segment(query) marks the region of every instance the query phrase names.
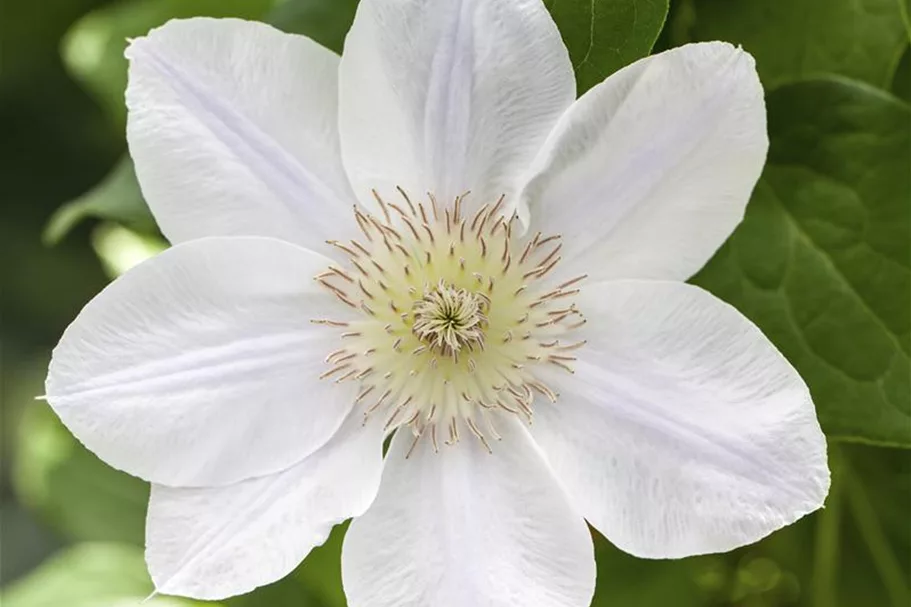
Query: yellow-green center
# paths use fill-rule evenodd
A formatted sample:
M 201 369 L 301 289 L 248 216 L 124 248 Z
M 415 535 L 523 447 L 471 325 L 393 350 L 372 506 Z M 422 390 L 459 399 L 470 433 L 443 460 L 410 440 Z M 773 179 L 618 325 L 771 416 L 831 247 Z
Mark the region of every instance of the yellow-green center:
M 490 449 L 487 437 L 500 438 L 495 427 L 503 415 L 518 415 L 531 422 L 535 394 L 556 402 L 557 394 L 539 377 L 542 364 L 572 372 L 573 351 L 586 343 L 573 335 L 586 321 L 571 301 L 585 275 L 562 281 L 554 278 L 562 246 L 560 237 L 536 234 L 524 241 L 513 234 L 515 219 L 502 216 L 503 198 L 463 217 L 463 197 L 444 209 L 431 197 L 427 203 L 416 203 L 399 189 L 401 201 L 387 202 L 376 195 L 382 218 L 355 208 L 355 219 L 366 240 L 329 243 L 346 254 L 350 269 L 333 266 L 314 278 L 346 305 L 361 313 L 358 321 L 316 319 L 312 322 L 341 329 L 342 347 L 327 356 L 328 369 L 321 378 L 339 383 L 353 381 L 360 385 L 356 403 L 367 416 L 383 414 L 388 428 L 409 426 L 417 442 L 427 435 L 437 450 L 439 434 L 448 443 L 456 443 L 466 429 Z

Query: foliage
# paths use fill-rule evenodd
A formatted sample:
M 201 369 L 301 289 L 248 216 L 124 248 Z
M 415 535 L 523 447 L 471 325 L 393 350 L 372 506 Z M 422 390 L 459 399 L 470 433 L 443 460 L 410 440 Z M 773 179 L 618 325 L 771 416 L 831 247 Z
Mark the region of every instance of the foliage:
M 588 2 L 556 0 L 547 0 L 546 4 L 559 28 L 569 51 L 576 74 L 578 90 L 580 94 L 602 81 L 613 72 L 630 63 L 649 54 L 664 24 L 668 9 L 668 0 L 592 0 Z
M 911 237 L 911 183 L 906 172 L 911 163 L 911 108 L 885 93 L 853 81 L 823 78 L 786 85 L 769 94 L 768 105 L 771 146 L 767 165 L 744 221 L 725 247 L 697 278 L 697 282 L 731 302 L 763 328 L 811 386 L 822 425 L 830 437 L 911 447 L 911 317 Z
M 740 228 L 693 281 L 735 305 L 770 337 L 807 380 L 829 441 L 833 486 L 826 509 L 750 547 L 727 554 L 672 561 L 645 561 L 628 556 L 596 537 L 599 579 L 594 605 L 769 606 L 850 607 L 854 605 L 906 606 L 911 600 L 911 457 L 911 235 L 911 24 L 907 0 L 675 0 L 669 7 L 666 0 L 544 0 L 559 26 L 575 68 L 580 93 L 649 52 L 698 40 L 723 39 L 739 44 L 754 55 L 766 90 L 771 145 L 768 162 Z M 5 125 L 0 171 L 5 196 L 0 225 L 0 257 L 14 262 L 4 269 L 0 315 L 3 319 L 2 438 L 3 575 L 0 602 L 8 607 L 117 607 L 138 602 L 152 591 L 141 557 L 147 485 L 105 466 L 67 432 L 44 403 L 37 400 L 50 346 L 79 308 L 110 276 L 163 247 L 125 154 L 123 91 L 126 81 L 125 40 L 174 17 L 208 14 L 263 19 L 284 30 L 306 35 L 340 52 L 357 0 L 56 0 L 40 3 L 11 0 L 0 25 L 5 51 L 0 83 L 0 117 Z M 223 602 L 224 607 L 343 607 L 339 561 L 344 528 L 339 528 L 290 577 L 253 593 Z M 195 603 L 158 597 L 149 606 L 186 607 Z
M 765 86 L 772 88 L 804 78 L 826 74 L 838 74 L 865 82 L 883 89 L 889 88 L 900 59 L 908 46 L 909 29 L 905 0 L 803 0 L 799 2 L 768 2 L 764 0 L 695 0 L 695 19 L 693 34 L 699 39 L 723 39 L 742 46 L 756 57 L 759 72 Z
M 141 550 L 135 547 L 114 544 L 94 543 L 84 543 L 63 552 L 50 559 L 32 576 L 14 584 L 3 593 L 3 604 L 8 607 L 58 607 L 64 604 L 68 607 L 129 607 L 135 605 L 150 595 L 153 589 L 145 573 L 145 565 Z M 144 603 L 150 607 L 194 607 L 202 604 L 184 599 L 156 597 Z M 210 603 L 210 607 L 219 607 Z

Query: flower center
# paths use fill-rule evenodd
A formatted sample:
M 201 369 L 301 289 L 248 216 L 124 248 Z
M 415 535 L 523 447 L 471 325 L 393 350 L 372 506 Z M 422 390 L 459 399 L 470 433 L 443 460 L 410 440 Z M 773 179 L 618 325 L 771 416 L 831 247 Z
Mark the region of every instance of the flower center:
M 415 303 L 412 312 L 414 320 L 412 328 L 414 334 L 423 342 L 441 354 L 456 359 L 463 348 L 483 348 L 484 336 L 483 326 L 487 321 L 484 311 L 490 300 L 482 293 L 476 293 L 447 284 L 441 279 L 438 285 L 426 291 L 423 298 Z
M 490 448 L 489 438 L 500 439 L 496 428 L 505 415 L 517 415 L 531 423 L 536 395 L 556 402 L 558 395 L 542 380 L 546 366 L 572 372 L 573 351 L 586 344 L 575 335 L 586 321 L 571 300 L 585 275 L 562 281 L 554 277 L 562 246 L 560 236 L 544 237 L 540 232 L 523 241 L 513 234 L 514 216 L 507 220 L 502 214 L 503 198 L 463 218 L 463 195 L 443 209 L 431 195 L 428 203 L 416 203 L 400 188 L 401 202 L 387 202 L 374 192 L 383 216 L 378 218 L 356 208 L 353 215 L 366 241 L 328 242 L 346 254 L 350 269 L 332 266 L 314 278 L 347 306 L 358 312 L 356 321 L 316 319 L 312 322 L 341 330 L 342 347 L 326 356 L 329 368 L 320 379 L 360 384 L 356 400 L 365 417 L 385 415 L 387 430 L 407 426 L 415 436 L 412 449 L 427 435 L 437 451 L 439 437 L 447 444 L 457 443 L 466 431 Z

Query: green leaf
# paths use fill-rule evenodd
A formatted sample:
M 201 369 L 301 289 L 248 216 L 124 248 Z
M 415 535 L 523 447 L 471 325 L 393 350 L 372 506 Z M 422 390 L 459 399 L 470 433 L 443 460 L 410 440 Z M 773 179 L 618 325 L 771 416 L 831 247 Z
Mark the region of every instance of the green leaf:
M 767 167 L 754 193 L 743 224 L 694 281 L 733 304 L 759 325 L 803 376 L 811 389 L 823 429 L 831 437 L 911 448 L 911 198 L 911 110 L 908 105 L 871 87 L 847 80 L 821 79 L 783 86 L 767 97 L 771 145 Z
M 321 607 L 345 607 L 346 601 L 342 587 L 341 568 L 341 560 L 342 544 L 348 525 L 344 524 L 335 527 L 326 542 L 313 550 L 295 574 L 300 583 L 308 589 Z
M 273 0 L 136 0 L 129 2 L 114 3 L 88 14 L 76 23 L 66 35 L 62 49 L 64 61 L 71 73 L 91 90 L 102 105 L 121 127 L 125 124 L 126 110 L 123 97 L 127 82 L 127 62 L 123 54 L 128 38 L 140 36 L 171 19 L 197 16 L 234 17 L 249 19 L 261 18 L 271 7 Z
M 903 55 L 895 71 L 892 86 L 892 93 L 907 103 L 911 103 L 911 46 L 909 46 Z
M 0 78 L 5 93 L 20 85 L 26 88 L 42 81 L 42 77 L 46 77 L 49 65 L 56 59 L 58 41 L 69 26 L 84 13 L 98 5 L 101 0 L 45 0 L 41 3 L 11 0 L 3 2 L 0 23 L 0 38 L 3 42 L 3 62 Z
M 6 607 L 134 607 L 151 594 L 153 587 L 146 571 L 142 550 L 138 547 L 101 543 L 91 543 L 78 545 L 54 556 L 27 577 L 11 585 L 0 596 L 0 604 Z M 187 607 L 196 606 L 219 607 L 216 603 L 203 603 L 181 599 L 158 596 L 144 603 L 143 607 Z
M 907 516 L 911 508 L 911 461 L 904 450 L 842 444 L 830 448 L 830 466 L 832 470 L 832 486 L 824 509 L 816 514 L 815 542 L 804 541 L 805 547 L 814 546 L 813 551 L 795 546 L 782 558 L 801 558 L 812 568 L 813 607 L 851 607 L 858 605 L 905 607 L 911 603 L 911 591 L 908 574 L 911 569 L 911 519 Z
M 341 54 L 345 36 L 353 21 L 357 6 L 359 0 L 285 0 L 267 15 L 266 21 L 284 31 L 307 36 L 326 47 Z
M 904 451 L 883 449 L 875 451 L 857 446 L 840 449 L 837 455 L 842 456 L 843 509 L 851 524 L 845 533 L 846 541 L 852 544 L 842 550 L 841 576 L 837 583 L 836 592 L 842 605 L 846 607 L 863 604 L 890 605 L 894 607 L 905 607 L 911 603 L 911 581 L 908 573 L 911 569 L 911 496 L 911 460 Z M 854 579 L 848 584 L 849 575 Z
M 900 58 L 908 45 L 909 32 L 902 14 L 905 0 L 804 0 L 800 1 L 738 0 L 695 0 L 695 24 L 693 30 L 696 40 L 722 39 L 740 45 L 755 56 L 760 76 L 767 90 L 805 77 L 831 73 L 854 78 L 888 90 Z
M 167 249 L 169 245 L 163 238 L 138 233 L 113 222 L 104 222 L 96 227 L 92 232 L 91 238 L 92 246 L 98 256 L 107 275 L 112 279 L 116 278 L 137 265 L 151 258 Z
M 106 177 L 91 190 L 77 199 L 62 206 L 53 214 L 46 227 L 43 236 L 44 243 L 51 245 L 56 244 L 81 221 L 90 217 L 108 219 L 127 225 L 139 231 L 151 233 L 156 230 L 154 220 L 142 196 L 131 159 L 126 153 Z
M 577 86 L 580 95 L 619 69 L 649 54 L 664 24 L 668 9 L 668 0 L 545 0 L 568 48 L 576 72 Z
M 673 605 L 677 607 L 697 607 L 716 603 L 709 599 L 719 599 L 719 588 L 705 578 L 706 572 L 724 568 L 723 559 L 717 556 L 700 557 L 674 561 L 643 560 L 625 553 L 612 545 L 596 532 L 594 539 L 597 570 L 597 584 L 591 607 L 611 607 L 627 605 Z
M 126 542 L 143 545 L 144 522 L 149 490 L 145 482 L 109 467 L 93 455 L 75 439 L 46 404 L 34 402 L 22 412 L 13 459 L 12 482 L 18 499 L 41 516 L 67 537 L 76 540 L 96 540 Z

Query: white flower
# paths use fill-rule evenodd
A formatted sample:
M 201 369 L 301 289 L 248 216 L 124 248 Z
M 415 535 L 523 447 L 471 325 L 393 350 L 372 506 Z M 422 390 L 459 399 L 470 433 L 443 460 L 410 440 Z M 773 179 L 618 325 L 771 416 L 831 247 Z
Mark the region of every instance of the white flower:
M 767 153 L 763 94 L 750 55 L 725 43 L 693 44 L 638 61 L 574 101 L 575 81 L 565 46 L 540 0 L 362 0 L 342 59 L 307 39 L 243 20 L 175 20 L 130 44 L 129 144 L 144 193 L 172 248 L 127 273 L 87 304 L 53 353 L 46 398 L 75 435 L 110 465 L 153 482 L 147 529 L 147 560 L 158 591 L 209 599 L 242 593 L 287 575 L 341 521 L 354 516 L 343 551 L 343 584 L 352 607 L 586 606 L 592 597 L 596 570 L 586 520 L 624 551 L 653 559 L 728 550 L 755 541 L 821 506 L 829 484 L 824 442 L 806 385 L 760 331 L 735 310 L 684 280 L 704 264 L 740 220 Z M 384 461 L 381 442 L 396 431 Z

